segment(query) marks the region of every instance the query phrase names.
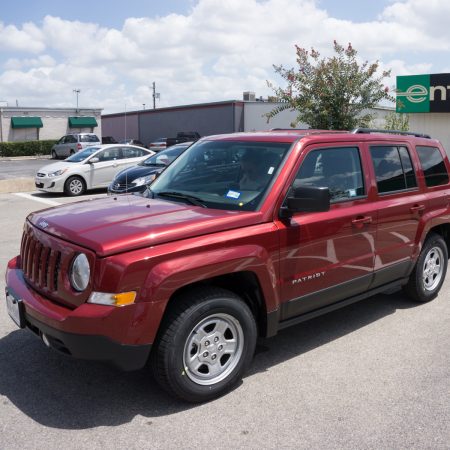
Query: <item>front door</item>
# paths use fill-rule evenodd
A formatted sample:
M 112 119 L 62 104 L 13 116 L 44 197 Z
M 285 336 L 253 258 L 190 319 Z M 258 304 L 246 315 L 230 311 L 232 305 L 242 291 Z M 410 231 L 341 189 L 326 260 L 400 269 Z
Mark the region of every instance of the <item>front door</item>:
M 304 185 L 329 187 L 331 196 L 331 206 L 329 211 L 316 213 L 296 213 L 290 221 L 280 221 L 280 266 L 282 283 L 281 290 L 282 309 L 281 314 L 282 320 L 314 310 L 365 291 L 370 284 L 373 275 L 374 253 L 377 219 L 375 207 L 368 199 L 368 188 L 369 182 L 362 168 L 360 149 L 356 146 L 324 147 L 308 148 L 292 186 Z

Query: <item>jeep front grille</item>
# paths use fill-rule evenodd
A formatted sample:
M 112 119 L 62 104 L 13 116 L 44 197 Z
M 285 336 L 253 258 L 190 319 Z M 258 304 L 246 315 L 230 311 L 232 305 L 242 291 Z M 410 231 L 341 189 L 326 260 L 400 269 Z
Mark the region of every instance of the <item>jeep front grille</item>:
M 20 254 L 22 263 L 22 269 L 26 280 L 37 289 L 53 292 L 58 291 L 58 286 L 61 263 L 61 252 L 45 246 L 40 242 L 30 233 L 25 232 L 23 235 Z

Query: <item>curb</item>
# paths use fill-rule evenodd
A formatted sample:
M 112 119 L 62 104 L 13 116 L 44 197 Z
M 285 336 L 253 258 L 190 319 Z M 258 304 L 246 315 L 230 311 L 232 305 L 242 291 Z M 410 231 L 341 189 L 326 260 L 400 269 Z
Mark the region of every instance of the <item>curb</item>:
M 0 180 L 0 194 L 6 193 L 27 192 L 34 191 L 36 190 L 34 178 L 13 178 L 15 179 Z
M 0 162 L 5 161 L 25 160 L 38 159 L 50 159 L 51 157 L 51 155 L 33 155 L 31 156 L 27 156 L 7 157 L 0 157 Z

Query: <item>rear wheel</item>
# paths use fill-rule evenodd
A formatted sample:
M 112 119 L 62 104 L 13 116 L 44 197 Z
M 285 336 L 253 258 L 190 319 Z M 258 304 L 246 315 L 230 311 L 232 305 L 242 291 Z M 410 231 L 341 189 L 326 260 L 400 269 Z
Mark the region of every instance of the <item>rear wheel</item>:
M 52 149 L 51 154 L 51 158 L 53 159 L 57 159 L 57 155 L 54 149 L 53 151 Z
M 444 281 L 447 269 L 448 259 L 448 252 L 446 244 L 440 235 L 433 233 L 427 237 L 413 271 L 405 288 L 406 293 L 414 300 L 420 302 L 426 302 L 435 298 L 438 294 Z
M 70 176 L 66 181 L 64 187 L 64 191 L 66 195 L 73 196 L 83 195 L 86 190 L 86 184 L 84 180 L 80 177 L 76 176 Z
M 202 288 L 185 295 L 184 297 L 168 315 L 163 330 L 158 339 L 152 354 L 152 365 L 156 380 L 167 391 L 177 397 L 190 402 L 201 402 L 213 399 L 228 391 L 241 379 L 253 356 L 257 337 L 257 328 L 253 314 L 241 298 L 226 290 L 217 288 Z

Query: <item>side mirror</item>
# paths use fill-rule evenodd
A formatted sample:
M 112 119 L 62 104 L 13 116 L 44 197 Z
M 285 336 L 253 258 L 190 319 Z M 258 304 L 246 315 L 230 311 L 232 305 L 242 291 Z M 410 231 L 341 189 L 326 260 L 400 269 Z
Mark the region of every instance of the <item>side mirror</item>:
M 99 158 L 98 157 L 95 157 L 91 158 L 88 162 L 89 164 L 93 164 L 99 162 Z
M 286 201 L 286 206 L 282 207 L 280 211 L 280 218 L 290 218 L 294 212 L 322 212 L 330 210 L 330 195 L 328 187 L 299 186 L 290 193 Z

